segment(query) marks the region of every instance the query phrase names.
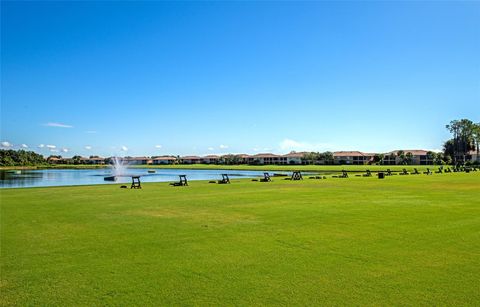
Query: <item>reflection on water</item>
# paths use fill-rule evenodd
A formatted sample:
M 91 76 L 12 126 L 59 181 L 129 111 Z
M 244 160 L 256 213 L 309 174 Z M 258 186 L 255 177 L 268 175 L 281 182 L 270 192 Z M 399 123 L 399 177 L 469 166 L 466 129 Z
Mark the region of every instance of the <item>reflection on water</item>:
M 40 187 L 49 186 L 57 186 L 80 185 L 123 183 L 131 183 L 131 176 L 141 176 L 141 182 L 172 182 L 178 180 L 178 175 L 183 174 L 187 175 L 188 180 L 216 180 L 221 179 L 221 174 L 228 174 L 232 178 L 246 178 L 263 177 L 263 171 L 218 170 L 196 170 L 174 169 L 155 169 L 155 173 L 148 173 L 148 169 L 127 169 L 125 177 L 118 177 L 116 181 L 105 181 L 103 177 L 112 175 L 109 169 L 84 169 L 80 170 L 70 169 L 59 169 L 0 171 L 0 188 Z

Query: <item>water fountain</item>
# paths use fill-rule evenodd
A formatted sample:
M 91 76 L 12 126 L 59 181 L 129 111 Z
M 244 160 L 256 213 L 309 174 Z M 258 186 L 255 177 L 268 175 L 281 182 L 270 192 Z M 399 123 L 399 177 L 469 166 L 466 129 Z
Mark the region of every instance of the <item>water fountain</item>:
M 126 175 L 125 174 L 126 166 L 123 162 L 121 158 L 117 157 L 113 157 L 111 163 L 112 161 L 111 167 L 112 171 L 111 174 L 113 175 L 104 177 L 104 180 L 107 181 L 116 181 L 117 177 Z

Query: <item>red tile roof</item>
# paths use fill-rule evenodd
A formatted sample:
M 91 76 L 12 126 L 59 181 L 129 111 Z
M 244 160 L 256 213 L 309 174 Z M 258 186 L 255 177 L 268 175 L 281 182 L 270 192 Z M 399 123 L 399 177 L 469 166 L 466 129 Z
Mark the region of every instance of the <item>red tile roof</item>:
M 301 158 L 307 153 L 305 152 L 293 152 L 283 155 L 283 157 L 296 158 Z
M 365 154 L 359 151 L 336 151 L 338 152 L 334 152 L 333 155 L 335 157 L 351 157 L 355 156 L 359 157 L 361 156 L 365 156 Z
M 270 153 L 260 153 L 255 155 L 252 157 L 259 158 L 276 158 L 281 157 L 281 156 Z
M 427 155 L 428 151 L 426 150 L 402 150 L 405 154 L 410 153 L 415 156 L 426 155 Z M 397 150 L 393 151 L 385 154 L 392 154 L 397 155 L 397 153 L 401 150 Z
M 181 159 L 188 160 L 192 160 L 201 159 L 201 157 L 197 156 L 183 156 L 185 157 L 181 157 Z
M 202 157 L 205 159 L 217 159 L 220 157 L 217 155 L 208 155 L 206 156 Z
M 249 158 L 253 156 L 246 154 L 237 154 L 239 155 L 235 155 L 241 158 Z
M 166 161 L 172 160 L 176 160 L 176 158 L 171 156 L 162 156 L 160 157 L 156 157 L 152 159 L 154 160 L 163 161 L 168 160 Z

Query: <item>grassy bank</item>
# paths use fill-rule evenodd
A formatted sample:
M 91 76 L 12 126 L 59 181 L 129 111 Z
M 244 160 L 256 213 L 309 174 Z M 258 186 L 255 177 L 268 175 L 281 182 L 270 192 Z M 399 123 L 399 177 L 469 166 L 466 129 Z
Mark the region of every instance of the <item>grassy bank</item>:
M 480 300 L 479 284 L 480 268 L 480 172 L 467 174 L 443 174 L 411 176 L 394 176 L 383 180 L 355 177 L 347 179 L 308 180 L 293 182 L 276 179 L 271 184 L 234 179 L 230 185 L 221 185 L 193 181 L 189 187 L 170 187 L 164 183 L 145 184 L 142 190 L 120 189 L 115 185 L 1 190 L 1 305 L 313 305 L 476 305 Z

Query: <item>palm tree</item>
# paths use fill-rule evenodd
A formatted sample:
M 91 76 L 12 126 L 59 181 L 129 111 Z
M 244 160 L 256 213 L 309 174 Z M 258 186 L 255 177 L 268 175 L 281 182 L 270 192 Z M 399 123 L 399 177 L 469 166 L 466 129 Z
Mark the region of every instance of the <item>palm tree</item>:
M 409 165 L 413 163 L 413 154 L 411 152 L 407 152 L 405 156 L 405 164 L 408 164 Z
M 479 162 L 480 160 L 480 121 L 479 123 L 473 124 L 473 137 L 476 147 L 476 157 L 477 155 L 476 161 Z
M 446 127 L 453 135 L 454 145 L 453 143 L 454 153 L 454 162 L 456 165 L 459 159 L 463 163 L 465 163 L 465 158 L 468 152 L 472 149 L 473 137 L 475 129 L 475 124 L 471 120 L 465 119 L 459 120 L 454 120 L 449 123 Z
M 384 154 L 375 154 L 374 159 L 374 161 L 378 164 L 383 165 L 384 161 Z
M 399 150 L 396 155 L 398 158 L 400 162 L 400 164 L 406 164 L 404 163 L 405 159 L 405 152 L 403 150 Z

